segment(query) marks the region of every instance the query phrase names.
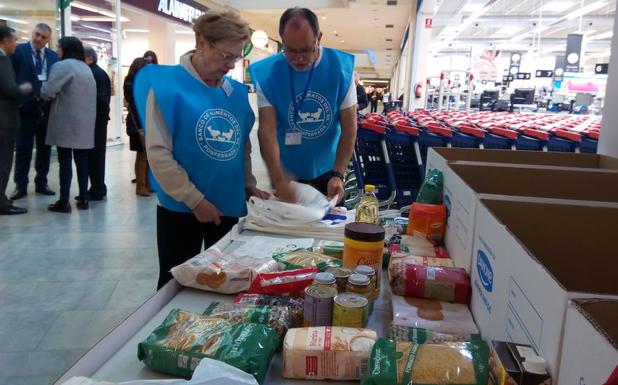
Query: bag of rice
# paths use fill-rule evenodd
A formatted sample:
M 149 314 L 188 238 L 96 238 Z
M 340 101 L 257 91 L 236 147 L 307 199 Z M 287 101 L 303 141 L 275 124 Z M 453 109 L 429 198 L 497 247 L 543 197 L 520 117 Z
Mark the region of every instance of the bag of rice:
M 426 329 L 392 324 L 390 331 L 390 338 L 400 341 L 406 341 L 418 344 L 429 343 L 459 342 L 463 342 L 475 340 L 480 340 L 480 334 L 464 334 L 458 335 L 438 332 Z
M 274 253 L 273 257 L 279 264 L 281 270 L 289 270 L 300 269 L 310 267 L 316 267 L 322 272 L 331 267 L 341 267 L 342 263 L 341 259 L 329 256 L 308 250 L 304 249 L 299 249 L 288 252 Z
M 239 323 L 241 322 L 263 324 L 267 325 L 274 329 L 282 340 L 288 328 L 292 328 L 293 320 L 291 312 L 288 308 L 280 306 L 255 306 L 231 304 L 223 304 L 219 302 L 212 302 L 204 312 L 203 315 L 211 317 L 226 319 L 234 323 Z
M 422 266 L 404 263 L 392 264 L 389 270 L 389 279 L 392 293 L 397 295 L 438 300 L 447 302 L 468 303 L 471 291 L 469 276 L 464 268 Z
M 464 336 L 478 334 L 479 331 L 474 322 L 470 311 L 466 305 L 460 304 L 456 304 L 431 300 L 392 295 L 393 317 L 393 325 L 431 330 L 435 332 Z
M 441 385 L 448 384 L 471 385 L 487 385 L 489 376 L 489 346 L 483 341 L 436 344 L 416 344 L 383 338 L 377 341 L 373 347 L 369 362 L 369 369 L 360 385 Z
M 222 361 L 253 375 L 260 384 L 263 382 L 269 363 L 279 344 L 279 338 L 276 332 L 268 326 L 254 323 L 241 323 L 233 324 L 227 320 L 200 315 L 174 308 L 168 315 L 162 324 L 155 329 L 144 341 L 138 344 L 138 359 L 153 370 L 177 376 L 190 377 L 202 358 L 206 357 Z
M 277 262 L 271 259 L 257 259 L 247 255 L 240 256 L 230 253 L 223 253 L 215 249 L 208 249 L 185 262 L 171 269 L 171 273 L 181 285 L 214 292 L 229 294 L 245 291 L 249 288 L 254 277 L 261 273 L 275 272 L 279 270 Z

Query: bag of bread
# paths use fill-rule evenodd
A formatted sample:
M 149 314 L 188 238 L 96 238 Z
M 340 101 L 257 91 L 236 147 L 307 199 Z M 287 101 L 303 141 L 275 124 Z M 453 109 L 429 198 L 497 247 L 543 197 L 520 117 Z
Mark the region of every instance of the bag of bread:
M 257 259 L 247 255 L 240 256 L 230 253 L 224 253 L 214 249 L 208 249 L 185 262 L 171 269 L 171 273 L 181 285 L 209 291 L 227 294 L 232 294 L 247 290 L 256 275 L 260 273 L 275 272 L 279 270 L 277 262 L 271 259 Z
M 279 344 L 279 338 L 276 332 L 268 326 L 254 323 L 238 323 L 234 324 L 227 320 L 197 314 L 174 308 L 168 315 L 161 325 L 156 328 L 144 341 L 138 344 L 138 359 L 153 370 L 176 376 L 190 377 L 202 358 L 207 357 L 224 362 L 253 375 L 260 384 L 263 382 L 269 363 Z
M 393 325 L 431 330 L 435 332 L 464 336 L 469 336 L 480 333 L 474 322 L 471 312 L 466 305 L 443 302 L 432 300 L 392 295 L 393 317 Z
M 442 301 L 468 304 L 471 290 L 469 275 L 463 268 L 422 266 L 404 263 L 392 264 L 389 270 L 389 280 L 393 295 L 397 295 L 438 300 Z
M 225 319 L 235 323 L 242 322 L 264 324 L 269 326 L 274 329 L 282 340 L 285 335 L 287 330 L 292 327 L 293 322 L 292 313 L 287 307 L 277 306 L 256 306 L 232 304 L 223 304 L 219 302 L 212 302 L 204 312 L 203 315 L 212 317 Z
M 337 327 L 320 327 L 297 328 L 288 330 L 283 343 L 283 377 L 291 379 L 325 380 L 357 380 L 361 379 L 368 365 L 368 359 L 373 345 L 377 339 L 377 333 L 373 330 L 361 328 Z
M 300 269 L 310 267 L 316 267 L 322 272 L 331 267 L 341 267 L 342 263 L 341 259 L 304 249 L 298 249 L 293 251 L 274 253 L 273 257 L 279 264 L 281 270 L 287 270 Z
M 487 385 L 489 376 L 489 346 L 483 341 L 477 341 L 439 344 L 414 344 L 410 342 L 396 341 L 384 338 L 380 338 L 375 344 L 371 352 L 369 369 L 360 385 L 439 385 L 448 384 L 471 385 Z

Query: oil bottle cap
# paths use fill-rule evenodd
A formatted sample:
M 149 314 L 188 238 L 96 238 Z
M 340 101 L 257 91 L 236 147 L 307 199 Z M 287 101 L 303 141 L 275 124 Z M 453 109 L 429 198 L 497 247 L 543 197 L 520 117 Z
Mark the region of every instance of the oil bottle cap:
M 367 192 L 371 192 L 375 191 L 375 185 L 367 184 L 364 186 L 364 190 Z
M 365 275 L 354 273 L 349 278 L 349 283 L 356 285 L 368 285 L 370 282 L 369 278 Z

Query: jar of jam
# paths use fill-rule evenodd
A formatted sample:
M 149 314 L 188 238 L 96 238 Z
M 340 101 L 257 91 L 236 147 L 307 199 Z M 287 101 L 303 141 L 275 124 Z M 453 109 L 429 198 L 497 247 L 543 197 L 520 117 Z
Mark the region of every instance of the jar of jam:
M 321 272 L 316 274 L 315 275 L 314 280 L 312 284 L 313 285 L 317 285 L 323 287 L 331 287 L 335 289 L 336 291 L 337 287 L 336 280 L 335 276 L 331 273 L 327 272 Z
M 372 308 L 372 304 L 373 292 L 371 285 L 370 279 L 366 276 L 358 273 L 353 273 L 349 278 L 346 287 L 346 292 L 355 293 L 361 295 L 367 299 L 369 303 L 369 308 L 371 313 Z

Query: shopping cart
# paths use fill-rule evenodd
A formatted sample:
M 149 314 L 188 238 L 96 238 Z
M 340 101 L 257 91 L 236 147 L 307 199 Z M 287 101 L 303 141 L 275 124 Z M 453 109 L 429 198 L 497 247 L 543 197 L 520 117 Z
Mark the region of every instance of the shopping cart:
M 489 127 L 485 136 L 483 143 L 483 147 L 487 149 L 515 149 L 515 144 L 517 140 L 518 136 L 517 132 L 512 130 L 500 127 Z
M 427 156 L 428 148 L 433 147 L 450 147 L 450 145 L 452 134 L 452 130 L 443 126 L 430 124 L 430 125 L 420 128 L 419 141 L 420 152 L 421 154 L 422 164 L 425 165 Z
M 386 127 L 379 124 L 365 122 L 358 123 L 357 138 L 353 158 L 354 168 L 358 190 L 362 190 L 365 184 L 371 184 L 376 186 L 375 192 L 381 206 L 385 206 L 389 207 L 394 201 L 396 196 L 396 189 L 395 180 L 386 144 Z
M 525 128 L 520 130 L 518 137 L 515 144 L 517 150 L 540 151 L 547 151 L 547 143 L 549 139 L 549 134 L 546 132 L 530 128 Z
M 588 131 L 584 131 L 581 137 L 580 148 L 580 152 L 585 153 L 597 153 L 598 144 L 599 132 L 595 130 Z
M 548 141 L 547 146 L 548 151 L 567 152 L 579 152 L 579 150 L 581 139 L 581 134 L 574 132 L 562 129 L 553 129 L 550 136 Z
M 470 124 L 463 123 L 453 128 L 452 132 L 451 143 L 452 147 L 467 148 L 483 148 L 483 144 L 486 133 L 485 130 L 474 127 Z
M 420 132 L 417 128 L 402 124 L 396 124 L 386 131 L 386 145 L 394 178 L 396 189 L 395 202 L 398 207 L 411 204 L 415 200 L 423 180 L 423 162 L 421 158 L 419 145 L 418 141 Z

